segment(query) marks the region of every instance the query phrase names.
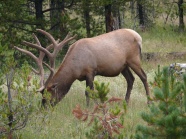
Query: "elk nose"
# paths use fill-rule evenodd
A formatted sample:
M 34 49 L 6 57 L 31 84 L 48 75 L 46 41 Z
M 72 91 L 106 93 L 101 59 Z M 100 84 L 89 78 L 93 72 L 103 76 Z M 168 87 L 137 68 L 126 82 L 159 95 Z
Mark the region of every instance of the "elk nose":
M 42 100 L 42 106 L 44 106 L 45 108 L 47 100 L 44 98 Z

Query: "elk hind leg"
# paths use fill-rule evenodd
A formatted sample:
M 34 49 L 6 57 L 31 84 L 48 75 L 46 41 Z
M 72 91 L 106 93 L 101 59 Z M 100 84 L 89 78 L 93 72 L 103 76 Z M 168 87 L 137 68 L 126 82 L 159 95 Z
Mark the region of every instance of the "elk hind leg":
M 133 62 L 133 63 L 129 65 L 132 70 L 138 75 L 142 82 L 146 91 L 147 98 L 147 102 L 149 105 L 149 99 L 148 98 L 150 97 L 150 93 L 148 85 L 146 73 L 144 71 L 141 67 L 140 64 L 137 64 Z M 139 63 L 141 62 L 136 62 Z
M 127 89 L 125 99 L 128 105 L 129 102 L 131 91 L 133 87 L 133 84 L 135 79 L 129 68 L 130 67 L 127 67 L 121 72 L 122 74 L 125 78 L 127 82 Z

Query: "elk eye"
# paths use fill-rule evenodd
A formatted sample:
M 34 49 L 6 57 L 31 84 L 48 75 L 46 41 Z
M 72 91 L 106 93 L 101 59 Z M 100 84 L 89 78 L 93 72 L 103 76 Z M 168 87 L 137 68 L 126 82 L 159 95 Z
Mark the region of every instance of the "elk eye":
M 56 83 L 51 86 L 51 90 L 55 90 L 57 86 L 57 83 Z

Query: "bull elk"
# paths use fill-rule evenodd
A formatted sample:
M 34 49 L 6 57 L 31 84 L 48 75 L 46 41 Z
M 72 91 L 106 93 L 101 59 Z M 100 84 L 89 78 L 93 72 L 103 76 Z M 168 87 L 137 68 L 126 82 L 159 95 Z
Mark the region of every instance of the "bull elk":
M 64 58 L 62 63 L 56 73 L 54 74 L 54 65 L 55 58 L 60 49 L 67 43 L 76 36 L 71 37 L 67 36 L 60 44 L 48 33 L 42 30 L 38 29 L 38 31 L 46 36 L 52 43 L 51 45 L 45 48 L 41 47 L 41 45 L 39 41 L 35 35 L 34 36 L 37 44 L 33 44 L 28 42 L 23 42 L 24 44 L 37 49 L 40 51 L 40 55 L 38 59 L 30 52 L 26 50 L 19 48 L 15 46 L 16 49 L 32 57 L 36 61 L 38 65 L 40 70 L 36 73 L 40 74 L 41 78 L 40 84 L 41 88 L 38 90 L 42 93 L 44 89 L 51 93 L 51 103 L 54 105 L 60 101 L 68 92 L 71 86 L 76 79 L 81 81 L 86 80 L 86 86 L 93 89 L 93 85 L 94 77 L 98 75 L 109 77 L 117 76 L 121 73 L 125 78 L 127 82 L 127 87 L 125 99 L 127 103 L 128 103 L 135 78 L 130 70 L 131 69 L 137 74 L 143 83 L 146 91 L 147 99 L 149 95 L 149 90 L 147 81 L 147 77 L 141 66 L 140 62 L 141 56 L 142 40 L 141 36 L 133 30 L 129 29 L 121 29 L 104 34 L 91 38 L 84 38 L 77 41 L 70 46 Z M 49 65 L 44 63 L 49 69 L 51 73 L 50 73 L 49 77 L 44 84 L 44 72 L 42 62 L 43 58 L 45 54 L 49 57 L 50 63 Z M 85 91 L 87 105 L 89 105 L 89 97 L 88 92 Z M 49 49 L 53 48 L 54 52 L 50 54 Z M 43 97 L 43 103 L 46 101 Z

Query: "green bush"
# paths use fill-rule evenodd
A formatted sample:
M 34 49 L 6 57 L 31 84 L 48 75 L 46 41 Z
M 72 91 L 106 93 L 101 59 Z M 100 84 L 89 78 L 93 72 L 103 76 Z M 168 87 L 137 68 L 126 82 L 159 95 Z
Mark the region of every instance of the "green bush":
M 142 119 L 147 123 L 145 124 L 141 124 L 137 126 L 136 135 L 135 137 L 138 139 L 165 138 L 170 139 L 176 139 L 185 138 L 186 134 L 186 74 L 184 75 L 183 76 L 183 80 L 177 80 L 173 73 L 166 67 L 162 69 L 164 70 L 160 70 L 160 67 L 159 67 L 153 82 L 153 90 L 154 96 L 152 104 L 149 107 L 148 111 L 142 113 L 141 115 Z

